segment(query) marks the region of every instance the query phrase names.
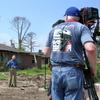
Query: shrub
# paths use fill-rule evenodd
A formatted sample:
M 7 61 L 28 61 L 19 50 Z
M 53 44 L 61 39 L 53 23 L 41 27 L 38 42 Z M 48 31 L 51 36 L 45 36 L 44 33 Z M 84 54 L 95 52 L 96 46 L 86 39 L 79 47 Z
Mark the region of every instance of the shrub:
M 100 82 L 100 64 L 97 64 L 97 69 L 96 80 L 98 82 Z

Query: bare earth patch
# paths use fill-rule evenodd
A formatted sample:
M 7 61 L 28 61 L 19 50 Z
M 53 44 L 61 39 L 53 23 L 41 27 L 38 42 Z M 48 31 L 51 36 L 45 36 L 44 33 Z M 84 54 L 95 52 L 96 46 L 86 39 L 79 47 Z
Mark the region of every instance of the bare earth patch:
M 32 76 L 18 75 L 17 78 L 17 87 L 8 87 L 8 81 L 6 80 L 0 80 L 0 100 L 48 100 L 47 95 L 47 91 L 48 90 L 44 89 L 44 81 L 45 83 L 44 79 L 45 79 L 43 75 L 35 76 L 34 77 Z M 100 84 L 96 84 L 96 90 L 97 88 L 99 99 L 100 97 Z M 47 82 L 48 83 L 50 77 L 48 75 Z M 88 98 L 87 100 L 89 100 Z
M 36 76 L 34 77 L 30 76 L 26 76 L 22 75 L 24 76 L 18 76 L 17 83 L 17 87 L 8 87 L 8 83 L 7 80 L 4 80 L 0 81 L 0 100 L 47 100 L 47 93 L 45 89 L 44 88 L 44 77 L 42 76 Z

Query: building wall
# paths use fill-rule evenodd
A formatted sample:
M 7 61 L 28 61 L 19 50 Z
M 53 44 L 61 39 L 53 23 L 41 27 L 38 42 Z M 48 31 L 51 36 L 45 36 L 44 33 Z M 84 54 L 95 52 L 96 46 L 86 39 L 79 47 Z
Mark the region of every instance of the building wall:
M 5 66 L 6 68 L 6 62 L 7 64 L 8 60 L 10 60 L 13 54 L 17 54 L 16 53 L 5 51 L 0 51 L 0 70 L 4 69 Z
M 33 55 L 25 54 L 20 53 L 20 55 L 19 53 L 17 60 L 18 58 L 19 67 L 23 69 L 24 68 L 29 68 L 34 67 L 34 63 L 32 62 L 33 58 Z
M 16 59 L 18 64 L 18 68 L 24 69 L 25 68 L 31 68 L 37 66 L 39 68 L 41 68 L 42 64 L 44 64 L 45 60 L 43 56 L 42 58 L 43 55 L 37 54 L 36 55 L 34 58 L 34 54 L 22 52 L 13 52 L 4 50 L 0 50 L 0 66 L 3 67 L 5 66 L 7 62 L 11 59 L 12 55 L 16 54 L 14 55 L 16 55 Z
M 18 67 L 24 69 L 25 68 L 29 68 L 34 67 L 35 63 L 34 62 L 34 56 L 29 54 L 30 53 L 18 53 L 6 51 L 0 51 L 0 67 L 4 67 L 9 60 L 10 60 L 13 54 L 15 54 L 17 59 L 16 59 L 18 63 Z

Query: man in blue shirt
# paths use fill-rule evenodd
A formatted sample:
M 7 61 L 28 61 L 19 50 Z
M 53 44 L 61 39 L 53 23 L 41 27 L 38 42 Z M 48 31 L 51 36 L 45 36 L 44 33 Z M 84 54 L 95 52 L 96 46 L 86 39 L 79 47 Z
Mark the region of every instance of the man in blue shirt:
M 91 33 L 89 29 L 84 25 L 80 23 L 79 24 L 80 16 L 80 11 L 75 7 L 71 7 L 67 9 L 64 16 L 65 22 L 55 27 L 50 31 L 49 36 L 47 41 L 46 46 L 44 49 L 44 55 L 49 56 L 50 56 L 50 59 L 52 67 L 52 100 L 82 100 L 83 94 L 83 85 L 84 77 L 82 69 L 84 65 L 83 47 L 84 47 L 90 64 L 91 66 L 91 71 L 94 76 L 96 73 L 96 47 L 92 38 L 91 37 Z
M 13 55 L 11 61 L 10 59 L 7 63 L 8 68 L 9 66 L 10 72 L 10 76 L 9 83 L 9 87 L 14 87 L 12 86 L 16 87 L 17 86 L 16 81 L 16 70 L 17 66 L 16 57 L 17 56 Z

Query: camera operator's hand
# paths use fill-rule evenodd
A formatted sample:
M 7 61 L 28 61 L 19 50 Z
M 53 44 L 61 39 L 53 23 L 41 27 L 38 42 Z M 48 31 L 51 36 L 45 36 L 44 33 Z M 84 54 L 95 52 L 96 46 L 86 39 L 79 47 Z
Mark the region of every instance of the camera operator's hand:
M 95 77 L 96 75 L 96 67 L 92 67 L 91 70 L 91 75 Z
M 49 97 L 48 95 L 48 100 L 52 100 L 51 94 Z

